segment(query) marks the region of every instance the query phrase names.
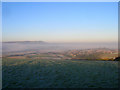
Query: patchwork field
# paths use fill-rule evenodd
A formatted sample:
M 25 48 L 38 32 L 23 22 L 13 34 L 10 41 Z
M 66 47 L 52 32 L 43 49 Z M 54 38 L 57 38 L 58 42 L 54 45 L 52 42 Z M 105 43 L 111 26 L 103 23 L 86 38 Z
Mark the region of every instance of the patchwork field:
M 3 88 L 117 88 L 118 86 L 118 62 L 114 61 L 98 61 L 80 60 L 63 60 L 55 59 L 57 60 L 51 59 L 30 59 L 8 58 L 3 58 L 3 66 L 2 71 L 3 83 Z

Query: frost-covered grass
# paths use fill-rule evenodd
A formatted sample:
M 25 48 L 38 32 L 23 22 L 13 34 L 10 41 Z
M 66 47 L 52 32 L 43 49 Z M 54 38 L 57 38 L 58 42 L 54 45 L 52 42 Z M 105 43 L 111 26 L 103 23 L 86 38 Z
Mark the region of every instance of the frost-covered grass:
M 30 60 L 22 59 L 3 59 L 3 88 L 117 88 L 118 86 L 118 62 L 114 61 L 94 61 L 80 60 L 82 61 L 76 60 L 41 60 L 35 59 L 37 60 L 29 59 Z

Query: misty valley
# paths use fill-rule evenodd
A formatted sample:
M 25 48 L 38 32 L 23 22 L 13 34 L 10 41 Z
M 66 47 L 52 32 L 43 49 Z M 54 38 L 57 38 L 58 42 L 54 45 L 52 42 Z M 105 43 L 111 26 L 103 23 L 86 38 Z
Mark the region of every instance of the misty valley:
M 88 44 L 84 45 L 80 44 L 57 44 L 53 43 L 37 42 L 3 42 L 2 53 L 3 51 L 2 60 L 2 70 L 3 84 L 3 88 L 117 88 L 118 86 L 118 62 L 113 60 L 118 56 L 118 50 L 114 48 L 107 48 L 98 46 L 90 45 L 95 47 L 94 48 L 89 46 L 86 48 Z
M 1 35 L 0 48 L 0 57 L 2 64 L 0 68 L 2 70 L 2 74 L 0 76 L 2 79 L 0 83 L 0 88 L 7 90 L 20 89 L 29 89 L 50 88 L 48 89 L 57 88 L 109 88 L 119 88 L 119 70 L 120 68 L 118 64 L 120 60 L 120 57 L 118 51 L 118 21 L 119 2 L 109 2 L 109 0 L 105 2 L 92 1 L 88 2 L 82 2 L 81 0 L 77 0 L 70 1 L 72 0 L 54 1 L 47 1 L 43 2 L 39 0 L 32 2 L 30 0 L 24 1 L 26 0 L 20 0 L 17 2 L 10 2 L 7 0 L 2 0 L 1 4 L 1 32 L 0 37 Z

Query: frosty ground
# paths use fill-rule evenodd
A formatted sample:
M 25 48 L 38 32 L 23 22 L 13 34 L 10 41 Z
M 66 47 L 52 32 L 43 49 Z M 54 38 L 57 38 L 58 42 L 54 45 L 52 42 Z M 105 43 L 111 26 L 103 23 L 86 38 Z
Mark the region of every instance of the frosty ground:
M 2 76 L 3 80 L 3 88 L 117 88 L 118 86 L 118 62 L 116 61 L 98 61 L 80 60 L 53 60 L 35 59 L 13 59 L 3 58 Z

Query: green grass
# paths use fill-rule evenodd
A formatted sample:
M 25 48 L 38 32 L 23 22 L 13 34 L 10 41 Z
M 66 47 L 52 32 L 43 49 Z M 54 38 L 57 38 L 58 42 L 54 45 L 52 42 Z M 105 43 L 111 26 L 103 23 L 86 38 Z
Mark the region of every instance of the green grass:
M 2 71 L 3 77 L 3 88 L 29 88 L 45 88 L 43 87 L 50 88 L 101 88 L 117 88 L 118 86 L 118 62 L 114 61 L 88 61 L 80 60 L 82 61 L 76 60 L 41 60 L 35 59 L 37 60 L 29 59 L 30 60 L 22 59 L 3 59 L 3 73 Z

